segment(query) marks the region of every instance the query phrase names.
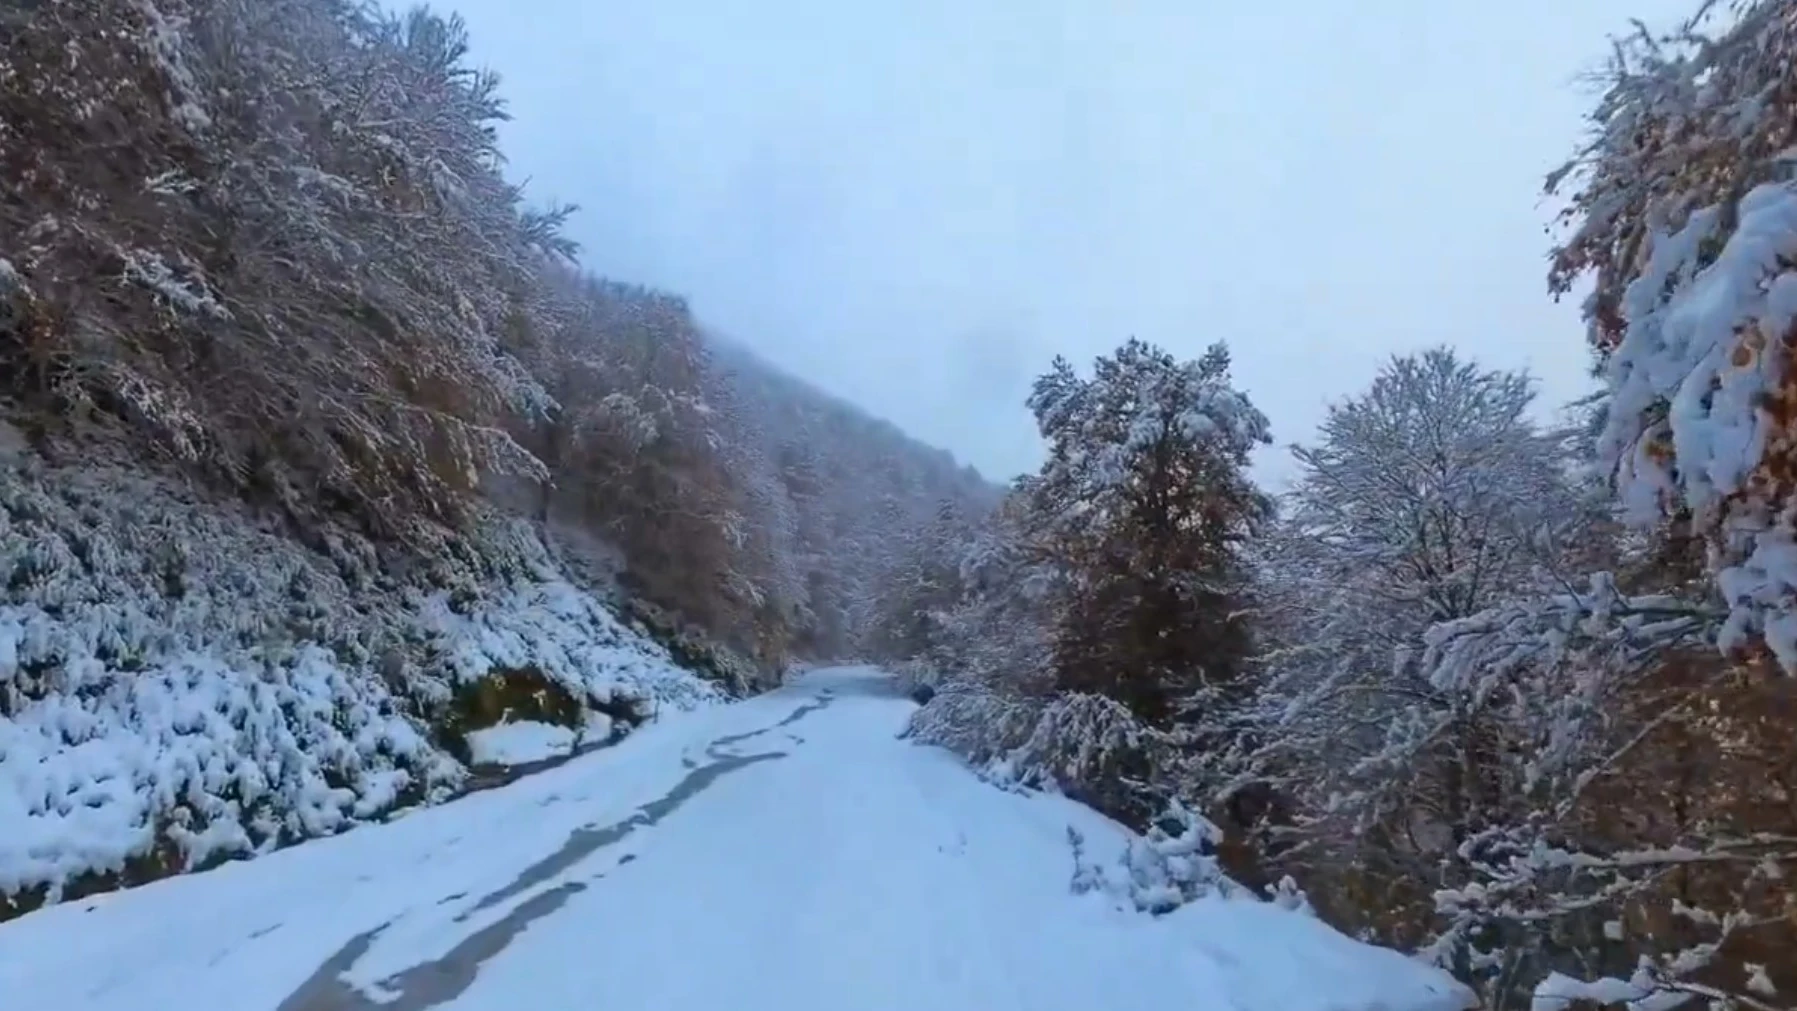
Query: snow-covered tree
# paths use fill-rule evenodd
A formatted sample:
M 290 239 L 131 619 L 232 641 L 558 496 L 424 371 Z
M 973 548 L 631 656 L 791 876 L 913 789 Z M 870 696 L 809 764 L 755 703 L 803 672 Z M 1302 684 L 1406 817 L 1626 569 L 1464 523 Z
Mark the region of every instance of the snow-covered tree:
M 1672 1006 L 1694 998 L 1768 1008 L 1796 983 L 1786 957 L 1797 937 L 1789 918 L 1787 874 L 1797 858 L 1797 826 L 1788 804 L 1797 754 L 1791 742 L 1788 680 L 1758 675 L 1723 663 L 1713 645 L 1725 622 L 1725 609 L 1675 581 L 1658 591 L 1630 590 L 1625 584 L 1666 583 L 1650 557 L 1618 576 L 1600 572 L 1563 592 L 1503 605 L 1430 630 L 1424 665 L 1440 689 L 1492 701 L 1521 733 L 1512 759 L 1518 771 L 1505 817 L 1490 819 L 1458 846 L 1459 880 L 1436 896 L 1444 920 L 1434 953 L 1486 974 L 1495 986 L 1566 988 L 1574 978 L 1627 981 L 1628 999 Z
M 1548 184 L 1568 199 L 1549 284 L 1556 295 L 1593 280 L 1584 310 L 1603 385 L 1589 448 L 1636 530 L 1576 562 L 1591 574 L 1445 622 L 1428 632 L 1422 663 L 1432 689 L 1479 701 L 1514 727 L 1508 802 L 1456 848 L 1459 881 L 1439 895 L 1444 920 L 1436 951 L 1488 976 L 1497 996 L 1535 988 L 1538 1008 L 1580 999 L 1658 1009 L 1700 999 L 1715 1007 L 1788 1007 L 1793 930 L 1784 880 L 1793 860 L 1789 674 L 1797 665 L 1797 577 L 1793 573 L 1791 332 L 1797 313 L 1797 203 L 1791 168 L 1791 125 L 1797 105 L 1797 4 L 1786 0 L 1705 1 L 1679 29 L 1659 36 L 1639 25 L 1616 44 L 1589 142 Z
M 1410 643 L 1429 624 L 1470 614 L 1532 579 L 1550 547 L 1578 517 L 1571 503 L 1570 475 L 1554 441 L 1528 417 L 1535 395 L 1527 374 L 1483 369 L 1444 347 L 1392 359 L 1364 392 L 1330 408 L 1313 445 L 1293 447 L 1300 479 L 1287 504 L 1295 535 L 1310 546 L 1318 580 L 1348 589 L 1337 603 L 1377 611 L 1383 620 L 1361 633 L 1382 638 L 1375 648 L 1389 655 L 1393 646 Z
M 875 658 L 903 660 L 926 657 L 938 647 L 945 615 L 962 596 L 960 557 L 972 537 L 973 523 L 981 517 L 967 517 L 962 503 L 944 499 L 931 523 L 905 536 L 896 565 L 887 578 L 883 599 L 878 603 L 868 645 Z
M 1564 219 L 1571 229 L 1556 252 L 1550 284 L 1560 294 L 1589 276 L 1596 282 L 1584 310 L 1609 399 L 1599 450 L 1632 517 L 1645 524 L 1667 517 L 1688 524 L 1708 550 L 1708 567 L 1731 612 L 1720 645 L 1731 652 L 1764 650 L 1786 671 L 1797 670 L 1797 554 L 1793 546 L 1792 473 L 1797 468 L 1791 352 L 1797 297 L 1797 186 L 1792 174 L 1791 123 L 1797 112 L 1797 8 L 1789 0 L 1709 1 L 1678 32 L 1656 37 L 1643 28 L 1617 42 L 1603 98 L 1592 115 L 1593 137 L 1571 162 L 1550 178 L 1549 189 L 1570 196 Z
M 1023 485 L 1033 536 L 1068 569 L 1067 590 L 1056 632 L 1056 672 L 1063 690 L 1093 692 L 1121 701 L 1146 724 L 1168 726 L 1194 694 L 1222 689 L 1238 680 L 1240 662 L 1248 650 L 1247 630 L 1238 616 L 1244 579 L 1240 548 L 1270 509 L 1267 500 L 1245 474 L 1249 451 L 1269 440 L 1266 418 L 1229 382 L 1227 350 L 1218 344 L 1197 361 L 1183 362 L 1143 341 L 1130 340 L 1112 355 L 1097 359 L 1091 379 L 1080 377 L 1063 358 L 1038 380 L 1029 401 L 1049 450 L 1042 472 Z
M 1219 345 L 1191 363 L 1134 339 L 1097 362 L 1089 379 L 1060 359 L 1037 383 L 1029 401 L 1050 451 L 1040 473 L 1019 480 L 997 514 L 974 529 L 952 583 L 960 596 L 948 606 L 931 602 L 927 660 L 943 677 L 939 692 L 913 721 L 914 736 L 958 750 L 1002 779 L 1055 785 L 1117 816 L 1141 823 L 1179 790 L 1174 772 L 1195 729 L 1244 697 L 1241 666 L 1250 640 L 1241 619 L 1244 542 L 1263 519 L 1269 504 L 1245 474 L 1248 452 L 1267 438 L 1265 419 L 1229 381 L 1227 352 Z
M 1208 749 L 1199 762 L 1214 807 L 1233 832 L 1253 832 L 1262 857 L 1295 871 L 1315 899 L 1343 925 L 1404 921 L 1416 941 L 1432 912 L 1428 882 L 1439 879 L 1441 858 L 1501 804 L 1506 769 L 1500 759 L 1511 732 L 1478 698 L 1434 687 L 1415 662 L 1432 625 L 1477 613 L 1512 596 L 1555 584 L 1560 551 L 1586 531 L 1583 506 L 1559 439 L 1541 431 L 1528 415 L 1535 395 L 1525 374 L 1483 369 L 1443 347 L 1391 359 L 1366 390 L 1330 407 L 1314 443 L 1292 448 L 1299 473 L 1271 535 L 1257 550 L 1257 602 L 1264 644 L 1255 700 L 1235 723 L 1229 747 Z
M 1425 686 L 1407 663 L 1431 625 L 1470 615 L 1518 593 L 1554 583 L 1560 550 L 1585 532 L 1587 518 L 1559 443 L 1530 420 L 1533 386 L 1525 374 L 1482 369 L 1443 347 L 1391 360 L 1367 390 L 1331 407 L 1313 445 L 1293 447 L 1299 472 L 1275 546 L 1278 578 L 1267 580 L 1269 602 L 1280 610 L 1288 641 L 1273 666 L 1300 703 L 1299 713 L 1351 715 L 1363 729 L 1349 735 L 1334 727 L 1328 736 L 1343 750 L 1372 744 L 1365 731 L 1414 706 Z M 1345 756 L 1316 756 L 1325 763 Z
M 9 328 L 6 369 L 36 423 L 120 425 L 161 454 L 207 470 L 305 520 L 327 511 L 349 512 L 372 530 L 418 538 L 429 524 L 452 523 L 477 497 L 483 474 L 542 471 L 503 427 L 508 417 L 541 414 L 549 400 L 502 345 L 503 329 L 545 258 L 572 251 L 554 232 L 561 214 L 527 215 L 499 173 L 494 124 L 502 115 L 492 77 L 465 66 L 466 38 L 459 21 L 419 10 L 397 17 L 338 0 L 79 0 L 34 11 L 29 32 L 14 33 L 4 55 L 0 142 L 8 158 L 0 251 L 17 280 L 17 325 Z

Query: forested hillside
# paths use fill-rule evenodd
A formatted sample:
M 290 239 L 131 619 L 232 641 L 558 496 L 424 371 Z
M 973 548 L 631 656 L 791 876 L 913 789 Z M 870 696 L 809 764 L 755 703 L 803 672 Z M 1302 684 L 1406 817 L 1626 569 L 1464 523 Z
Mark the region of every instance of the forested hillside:
M 1593 286 L 1583 306 L 1600 392 L 1578 405 L 1536 405 L 1533 380 L 1444 347 L 1392 358 L 1370 386 L 1335 402 L 1319 432 L 1290 449 L 1297 479 L 1288 495 L 1266 497 L 1245 476 L 1246 451 L 1268 438 L 1266 420 L 1232 384 L 1222 349 L 1191 363 L 1133 341 L 1082 374 L 1062 361 L 1039 380 L 1030 404 L 1051 453 L 1041 472 L 1019 481 L 992 520 L 937 532 L 917 566 L 901 634 L 881 644 L 938 688 L 910 733 L 961 751 L 1001 780 L 1056 785 L 1142 827 L 1172 803 L 1207 812 L 1209 840 L 1238 881 L 1289 896 L 1301 888 L 1321 915 L 1350 933 L 1417 952 L 1478 985 L 1492 1007 L 1561 1008 L 1579 1000 L 1657 1010 L 1697 1001 L 1714 1008 L 1787 1008 L 1797 987 L 1797 908 L 1788 876 L 1797 864 L 1797 586 L 1792 347 L 1797 346 L 1797 184 L 1791 175 L 1797 107 L 1797 2 L 1705 3 L 1689 24 L 1663 37 L 1639 27 L 1618 39 L 1586 144 L 1548 186 L 1565 205 L 1548 285 L 1554 296 Z
M 61 0 L 0 10 L 0 824 L 0 915 L 321 835 L 481 784 L 472 733 L 512 719 L 561 724 L 582 746 L 609 742 L 658 711 L 774 684 L 790 662 L 850 655 L 921 532 L 944 508 L 977 514 L 995 494 L 969 469 L 707 335 L 681 298 L 585 275 L 562 228 L 573 208 L 531 208 L 505 175 L 494 129 L 505 113 L 494 76 L 470 67 L 462 24 L 420 9 L 394 16 L 349 0 Z

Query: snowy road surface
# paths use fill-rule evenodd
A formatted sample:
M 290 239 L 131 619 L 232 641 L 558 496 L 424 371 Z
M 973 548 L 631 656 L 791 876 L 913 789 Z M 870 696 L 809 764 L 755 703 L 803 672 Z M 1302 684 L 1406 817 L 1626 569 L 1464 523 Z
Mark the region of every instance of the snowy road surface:
M 1008 794 L 977 780 L 947 754 L 894 739 L 912 706 L 872 670 L 819 671 L 780 692 L 653 725 L 622 744 L 502 789 L 211 872 L 66 904 L 0 926 L 0 1007 L 26 1009 L 363 1011 L 602 1009 L 606 1011 L 860 1011 L 1102 1011 L 1150 1007 L 1299 1011 L 1453 1011 L 1465 996 L 1450 981 L 1393 953 L 1361 946 L 1302 916 L 1250 901 L 1201 901 L 1159 921 L 1072 890 L 1067 825 L 1077 825 L 1093 847 L 1123 848 L 1122 829 L 1062 798 Z

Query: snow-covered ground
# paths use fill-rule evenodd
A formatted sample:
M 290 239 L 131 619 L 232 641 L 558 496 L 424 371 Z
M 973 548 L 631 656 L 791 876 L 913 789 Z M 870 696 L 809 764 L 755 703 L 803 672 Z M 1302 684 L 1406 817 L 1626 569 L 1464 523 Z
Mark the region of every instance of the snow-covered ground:
M 470 732 L 467 737 L 472 762 L 478 765 L 515 765 L 546 760 L 571 754 L 579 738 L 575 730 L 557 725 L 534 721 L 503 722 L 489 728 Z
M 53 907 L 0 926 L 0 990 L 7 1005 L 37 1010 L 190 1007 L 293 1011 L 557 1008 L 1006 1011 L 1182 1006 L 1251 1011 L 1458 1011 L 1469 995 L 1446 977 L 1394 953 L 1361 945 L 1302 915 L 1250 900 L 1203 900 L 1159 919 L 1124 909 L 1099 892 L 1073 893 L 1069 825 L 1085 836 L 1087 851 L 1123 852 L 1128 835 L 1104 818 L 1058 797 L 1009 793 L 980 782 L 947 753 L 895 739 L 912 707 L 875 671 L 816 671 L 790 687 L 740 704 L 706 708 L 649 726 L 621 744 L 500 789 L 218 870 Z

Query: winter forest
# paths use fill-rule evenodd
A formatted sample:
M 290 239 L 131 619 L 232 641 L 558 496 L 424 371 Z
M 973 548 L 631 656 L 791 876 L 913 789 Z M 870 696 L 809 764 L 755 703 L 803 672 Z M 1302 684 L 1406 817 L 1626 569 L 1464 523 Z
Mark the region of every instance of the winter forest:
M 1542 298 L 1581 298 L 1597 394 L 1573 404 L 1538 404 L 1533 380 L 1443 344 L 1392 358 L 1369 387 L 1341 395 L 1316 433 L 1281 433 L 1231 378 L 1227 333 L 1190 362 L 1130 334 L 1094 363 L 1048 362 L 1028 398 L 1047 461 L 1006 488 L 767 364 L 698 320 L 680 296 L 588 274 L 561 228 L 577 207 L 535 207 L 507 176 L 495 129 L 506 113 L 496 77 L 472 67 L 461 22 L 421 9 L 393 16 L 348 0 L 56 0 L 0 13 L 0 673 L 0 758 L 155 723 L 143 682 L 180 694 L 216 675 L 176 663 L 200 643 L 282 687 L 244 690 L 230 735 L 266 716 L 317 769 L 214 780 L 204 757 L 159 778 L 116 854 L 47 870 L 0 845 L 0 919 L 64 894 L 114 887 L 333 830 L 408 795 L 447 796 L 466 785 L 455 744 L 414 743 L 394 726 L 453 726 L 487 703 L 480 680 L 562 684 L 622 723 L 691 692 L 754 693 L 796 663 L 866 658 L 932 690 L 906 733 L 960 754 L 1000 785 L 1059 790 L 1137 829 L 1176 814 L 1199 826 L 1234 881 L 1309 909 L 1344 932 L 1433 961 L 1476 987 L 1491 1007 L 1791 1008 L 1797 984 L 1797 744 L 1797 389 L 1787 372 L 1797 321 L 1797 0 L 1706 0 L 1678 32 L 1619 34 L 1585 142 L 1546 183 L 1559 206 Z M 598 689 L 521 645 L 490 609 L 543 600 L 538 628 L 629 628 L 706 683 L 672 688 L 648 675 Z M 1248 463 L 1286 437 L 1297 480 L 1280 495 L 1255 486 Z M 0 796 L 0 813 L 78 818 L 41 783 Z M 469 674 L 451 629 L 480 626 L 481 667 Z M 545 586 L 605 608 L 575 616 Z
M 345 0 L 75 0 L 0 12 L 0 178 L 0 698 L 0 915 L 335 831 L 400 806 L 468 789 L 469 731 L 520 714 L 620 734 L 662 708 L 775 684 L 791 662 L 854 655 L 915 535 L 946 517 L 987 511 L 999 493 L 969 468 L 707 334 L 680 297 L 585 274 L 560 229 L 573 207 L 530 208 L 505 176 L 494 127 L 506 116 L 494 76 L 470 67 L 462 22 L 421 9 L 395 16 Z
M 1249 450 L 1270 440 L 1268 421 L 1231 383 L 1225 346 L 1187 363 L 1132 339 L 1083 375 L 1061 360 L 1038 380 L 1029 403 L 1050 453 L 1042 471 L 1017 481 L 996 511 L 960 529 L 932 529 L 883 614 L 873 647 L 940 683 L 912 730 L 1022 784 L 1050 782 L 1130 823 L 1150 824 L 1171 801 L 1207 814 L 1221 863 L 1237 881 L 1274 893 L 1301 889 L 1325 920 L 1362 937 L 1417 952 L 1478 986 L 1491 1006 L 1557 1007 L 1575 999 L 1661 1009 L 1697 999 L 1718 1007 L 1785 1008 L 1797 979 L 1797 914 L 1785 876 L 1797 858 L 1797 756 L 1790 744 L 1797 634 L 1788 351 L 1797 341 L 1797 193 L 1791 175 L 1797 88 L 1797 3 L 1705 4 L 1682 33 L 1619 37 L 1589 141 L 1547 183 L 1565 203 L 1547 287 L 1554 296 L 1581 293 L 1600 394 L 1575 405 L 1536 405 L 1530 376 L 1490 369 L 1444 346 L 1392 359 L 1371 386 L 1337 401 L 1314 437 L 1290 449 L 1299 475 L 1289 493 L 1270 498 L 1244 476 Z

